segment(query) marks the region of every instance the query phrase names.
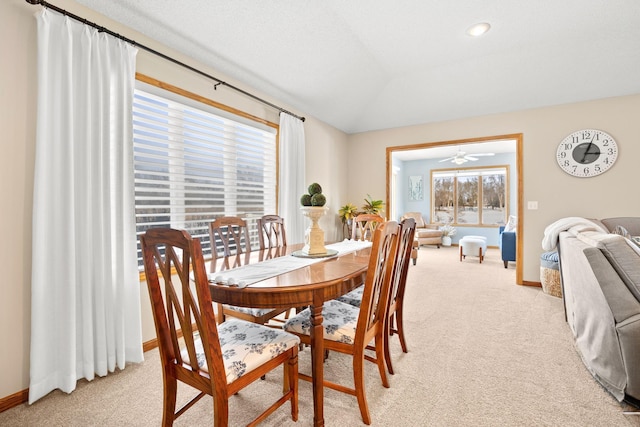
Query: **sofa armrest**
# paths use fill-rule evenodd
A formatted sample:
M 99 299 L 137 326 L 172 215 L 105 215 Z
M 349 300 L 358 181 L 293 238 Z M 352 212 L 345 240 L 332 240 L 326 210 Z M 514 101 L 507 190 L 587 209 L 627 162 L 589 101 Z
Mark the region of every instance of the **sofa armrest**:
M 516 232 L 507 232 L 503 231 L 504 227 L 500 227 L 499 246 L 501 252 L 501 256 L 503 261 L 516 261 Z

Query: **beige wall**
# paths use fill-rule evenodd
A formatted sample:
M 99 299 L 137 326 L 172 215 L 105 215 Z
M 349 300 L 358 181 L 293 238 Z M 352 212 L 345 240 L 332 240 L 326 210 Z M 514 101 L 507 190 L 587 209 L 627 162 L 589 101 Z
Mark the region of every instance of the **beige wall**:
M 640 200 L 634 187 L 638 181 L 638 167 L 637 160 L 640 156 L 640 144 L 637 136 L 640 131 L 640 95 L 636 95 L 501 114 L 352 135 L 349 139 L 349 154 L 358 157 L 359 162 L 353 162 L 349 170 L 348 196 L 350 200 L 359 200 L 368 193 L 380 198 L 386 194 L 385 147 L 519 133 L 523 133 L 523 189 L 524 211 L 521 219 L 524 225 L 523 248 L 524 254 L 523 281 L 539 282 L 539 257 L 542 252 L 541 243 L 545 227 L 557 219 L 568 216 L 578 216 L 598 218 L 617 216 L 640 216 Z M 591 178 L 575 178 L 561 171 L 555 160 L 556 149 L 561 140 L 572 132 L 584 128 L 600 129 L 612 135 L 619 144 L 619 157 L 615 165 L 603 175 Z M 539 210 L 527 210 L 527 201 L 538 201 Z M 358 179 L 367 175 L 367 180 Z
M 7 243 L 0 245 L 0 255 L 3 262 L 3 279 L 1 283 L 0 306 L 0 400 L 25 389 L 29 386 L 31 231 L 31 221 L 36 115 L 36 22 L 33 15 L 41 8 L 29 5 L 23 0 L 1 0 L 0 5 L 0 52 L 2 56 L 0 70 L 0 121 L 2 154 L 0 161 L 1 234 Z M 340 200 L 346 199 L 347 135 L 311 117 L 306 116 L 305 129 L 309 162 L 306 169 L 307 183 L 320 182 L 333 214 L 322 219 L 328 241 L 338 239 L 337 211 Z M 137 59 L 137 71 L 278 124 L 278 112 L 224 87 L 214 91 L 212 82 L 146 52 L 140 49 Z M 305 114 L 249 88 L 233 79 L 166 48 L 125 27 L 112 22 L 69 0 L 56 0 L 53 4 L 102 25 L 154 49 L 164 52 L 282 107 L 301 115 Z M 155 333 L 146 286 L 141 283 L 143 326 L 143 339 L 147 341 L 155 337 Z
M 640 214 L 640 201 L 633 191 L 635 158 L 640 157 L 640 146 L 637 142 L 640 95 L 578 104 L 348 136 L 308 115 L 305 124 L 307 158 L 306 173 L 307 183 L 320 182 L 332 213 L 321 220 L 328 241 L 341 238 L 337 209 L 346 202 L 360 203 L 368 193 L 377 198 L 385 198 L 385 147 L 520 132 L 524 133 L 524 199 L 539 201 L 540 210 L 525 212 L 525 245 L 524 280 L 538 281 L 538 260 L 543 229 L 547 224 L 560 217 L 571 215 L 599 217 Z M 1 234 L 7 243 L 1 245 L 0 254 L 3 265 L 0 299 L 0 399 L 26 389 L 29 383 L 31 231 L 32 193 L 35 141 L 36 75 L 36 28 L 33 14 L 40 8 L 28 5 L 24 0 L 2 0 L 0 4 L 0 51 L 2 55 L 0 70 L 0 120 L 2 156 L 0 162 Z M 614 168 L 599 178 L 583 179 L 572 178 L 560 171 L 554 160 L 555 149 L 560 140 L 572 131 L 587 127 L 599 128 L 610 133 L 619 140 L 621 156 Z M 214 91 L 211 82 L 140 50 L 137 71 L 274 122 L 278 121 L 277 112 L 225 88 Z M 270 99 L 219 73 L 180 55 L 128 29 L 111 22 L 69 0 L 57 0 L 55 4 L 156 49 L 174 56 L 278 104 L 278 100 Z M 141 284 L 144 341 L 155 336 L 145 285 Z

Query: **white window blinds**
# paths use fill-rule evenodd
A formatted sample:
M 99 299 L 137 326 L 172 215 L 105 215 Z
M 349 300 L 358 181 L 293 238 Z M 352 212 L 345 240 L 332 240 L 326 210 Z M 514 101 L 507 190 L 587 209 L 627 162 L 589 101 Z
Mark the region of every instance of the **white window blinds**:
M 133 116 L 135 187 L 137 230 L 138 235 L 153 227 L 169 227 L 187 230 L 192 236 L 200 238 L 205 255 L 210 255 L 208 224 L 219 216 L 238 216 L 247 220 L 252 234 L 252 241 L 257 240 L 255 220 L 265 214 L 276 213 L 276 131 L 260 124 L 253 125 L 226 117 L 213 108 L 167 92 L 162 96 L 137 88 L 134 95 Z M 138 255 L 141 266 L 140 246 Z

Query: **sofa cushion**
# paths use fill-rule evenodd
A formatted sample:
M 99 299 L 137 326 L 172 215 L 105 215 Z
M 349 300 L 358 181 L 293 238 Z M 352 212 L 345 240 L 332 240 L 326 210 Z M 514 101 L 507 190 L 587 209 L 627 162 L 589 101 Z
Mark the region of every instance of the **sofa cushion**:
M 622 236 L 626 238 L 630 238 L 631 236 L 629 232 L 624 227 L 620 225 L 616 225 L 614 229 L 610 232 L 613 234 L 617 234 Z
M 600 221 L 606 226 L 609 231 L 613 231 L 616 226 L 620 226 L 627 230 L 632 236 L 640 236 L 640 217 L 616 217 L 603 219 Z
M 422 228 L 426 225 L 421 213 L 419 212 L 407 212 L 401 217 L 401 221 L 406 218 L 413 218 L 416 222 L 416 228 Z
M 588 240 L 595 242 L 594 246 L 602 251 L 602 252 L 631 292 L 638 301 L 640 301 L 640 248 L 638 247 L 628 239 L 616 234 L 609 234 L 597 233 L 600 235 L 595 235 L 589 236 Z M 582 234 L 577 237 L 581 238 Z

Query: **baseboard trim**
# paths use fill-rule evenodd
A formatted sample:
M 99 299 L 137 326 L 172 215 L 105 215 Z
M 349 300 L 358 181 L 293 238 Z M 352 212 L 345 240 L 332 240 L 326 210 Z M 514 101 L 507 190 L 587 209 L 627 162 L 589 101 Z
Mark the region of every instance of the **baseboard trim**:
M 158 342 L 157 338 L 155 338 L 153 339 L 143 343 L 143 352 L 145 352 L 149 351 L 158 347 Z
M 29 388 L 26 389 L 0 399 L 0 413 L 12 408 L 20 405 L 24 403 L 28 402 Z M 143 353 L 153 349 L 157 347 L 158 345 L 157 339 L 153 339 L 143 343 Z
M 0 413 L 12 408 L 20 405 L 28 401 L 29 389 L 26 389 L 0 399 Z
M 531 281 L 523 281 L 522 285 L 525 286 L 541 287 L 539 288 L 543 287 L 542 286 L 541 282 Z

